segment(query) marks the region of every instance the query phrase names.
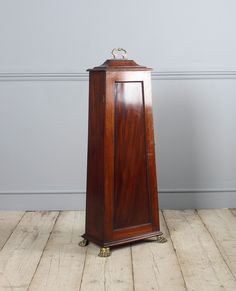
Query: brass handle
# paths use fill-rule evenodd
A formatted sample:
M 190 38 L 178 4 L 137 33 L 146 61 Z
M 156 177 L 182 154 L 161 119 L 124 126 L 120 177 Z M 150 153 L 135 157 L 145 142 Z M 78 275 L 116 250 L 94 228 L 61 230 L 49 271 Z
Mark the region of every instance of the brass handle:
M 114 48 L 111 53 L 112 53 L 114 59 L 119 59 L 119 57 L 120 55 L 122 59 L 126 59 L 127 57 L 127 51 L 125 49 L 121 48 Z

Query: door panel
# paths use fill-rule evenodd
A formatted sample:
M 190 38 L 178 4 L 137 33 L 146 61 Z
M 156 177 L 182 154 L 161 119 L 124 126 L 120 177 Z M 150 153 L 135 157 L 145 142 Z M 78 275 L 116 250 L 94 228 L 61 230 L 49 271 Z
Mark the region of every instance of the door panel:
M 115 82 L 115 114 L 114 153 L 114 205 L 113 228 L 116 229 L 145 224 L 150 222 L 150 196 L 148 182 L 147 151 L 146 146 L 145 113 L 145 108 L 143 92 L 143 82 Z

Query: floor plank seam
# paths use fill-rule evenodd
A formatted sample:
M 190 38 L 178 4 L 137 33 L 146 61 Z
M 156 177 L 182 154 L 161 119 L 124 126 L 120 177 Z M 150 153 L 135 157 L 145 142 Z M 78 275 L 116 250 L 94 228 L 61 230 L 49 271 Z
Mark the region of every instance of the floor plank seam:
M 197 209 L 195 209 L 198 216 L 205 228 L 214 242 L 215 245 L 221 256 L 229 271 L 232 275 L 236 282 L 236 277 L 232 271 L 230 267 L 224 257 L 218 245 L 215 240 L 213 235 L 211 233 L 207 226 L 201 217 Z
M 166 220 L 165 215 L 163 210 L 161 210 L 162 214 L 163 214 L 163 218 L 166 225 L 166 226 L 169 236 L 170 241 L 176 256 L 177 260 L 180 270 L 183 280 L 185 289 L 187 290 L 185 291 L 188 291 L 187 285 L 184 277 L 183 271 L 181 267 L 180 260 L 179 262 L 179 257 L 177 251 L 175 247 L 172 239 L 171 236 L 170 230 Z
M 161 291 L 159 281 L 158 283 L 158 279 L 157 272 L 160 272 L 157 264 L 155 260 L 155 255 L 151 248 L 150 247 L 150 252 L 152 256 L 153 269 L 156 282 L 157 287 L 158 288 L 156 289 Z
M 236 217 L 236 215 L 233 210 L 236 210 L 235 208 L 230 208 L 232 209 L 229 209 L 232 214 L 232 215 Z
M 131 261 L 131 269 L 132 279 L 133 287 L 133 291 L 135 291 L 134 275 L 134 270 L 133 261 L 132 246 L 133 245 L 130 245 L 130 249 Z
M 50 239 L 53 232 L 54 228 L 61 213 L 61 211 L 59 211 L 57 216 L 54 222 L 51 230 L 48 237 L 44 247 L 42 250 L 42 252 L 39 259 L 34 272 L 32 276 L 28 286 L 27 291 L 30 290 L 30 287 L 32 283 L 36 273 L 39 265 L 43 256 L 45 250 L 49 240 Z
M 84 260 L 82 272 L 81 277 L 79 289 L 79 291 L 81 290 L 82 286 L 83 279 L 85 268 L 87 258 L 88 248 L 89 246 L 86 247 L 86 248 Z
M 103 281 L 104 291 L 109 291 L 107 288 L 106 273 L 107 258 L 105 258 L 105 260 L 103 268 Z
M 7 243 L 9 239 L 10 239 L 13 234 L 15 230 L 18 226 L 25 215 L 26 213 L 25 211 L 15 226 L 12 230 L 10 234 L 1 248 L 0 251 L 1 252 L 4 247 Z

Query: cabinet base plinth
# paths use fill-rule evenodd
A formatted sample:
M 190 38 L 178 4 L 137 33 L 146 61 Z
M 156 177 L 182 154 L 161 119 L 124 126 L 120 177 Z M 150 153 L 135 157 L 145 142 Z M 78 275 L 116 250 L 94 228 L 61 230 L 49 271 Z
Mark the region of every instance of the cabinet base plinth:
M 85 233 L 85 234 L 81 236 L 86 240 L 90 242 L 92 242 L 101 247 L 110 247 L 122 245 L 147 239 L 153 237 L 157 237 L 157 240 L 159 243 L 159 239 L 158 238 L 160 238 L 164 239 L 165 238 L 161 236 L 164 234 L 160 231 L 156 231 L 154 232 L 148 233 L 136 236 L 128 237 L 117 240 L 107 241 L 102 241 L 89 235 Z

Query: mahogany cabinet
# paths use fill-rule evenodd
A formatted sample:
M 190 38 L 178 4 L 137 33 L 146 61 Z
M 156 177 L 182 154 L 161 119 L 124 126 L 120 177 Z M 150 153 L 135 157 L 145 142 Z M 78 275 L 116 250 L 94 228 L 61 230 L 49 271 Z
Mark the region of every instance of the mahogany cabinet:
M 132 60 L 123 59 L 109 59 L 102 65 L 89 70 L 89 116 L 88 139 L 87 178 L 86 219 L 86 225 L 84 239 L 79 245 L 86 246 L 90 240 L 101 247 L 99 256 L 110 256 L 110 247 L 156 236 L 160 242 L 166 241 L 161 235 L 159 221 L 157 184 L 155 160 L 155 150 L 151 92 L 150 68 L 140 66 Z

